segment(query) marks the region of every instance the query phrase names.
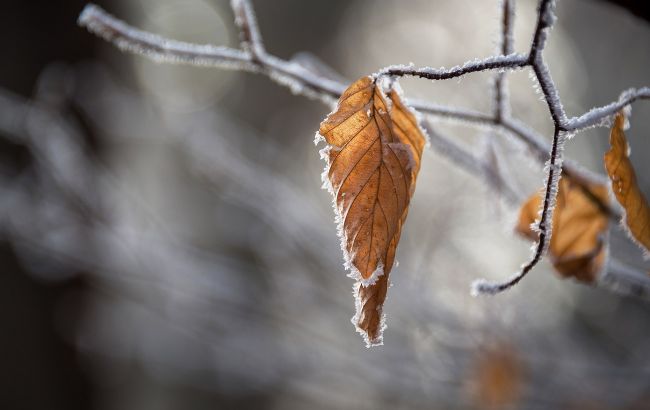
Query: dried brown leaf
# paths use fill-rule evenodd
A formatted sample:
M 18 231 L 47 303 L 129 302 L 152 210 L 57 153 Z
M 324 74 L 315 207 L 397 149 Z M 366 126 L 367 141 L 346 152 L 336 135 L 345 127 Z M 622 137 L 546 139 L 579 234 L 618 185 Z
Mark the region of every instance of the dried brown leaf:
M 549 257 L 558 273 L 564 277 L 573 277 L 582 282 L 593 283 L 603 268 L 607 253 L 607 246 L 606 239 L 608 224 L 608 218 L 606 212 L 586 194 L 583 188 L 573 183 L 566 177 L 560 181 L 552 228 L 553 232 L 549 248 Z M 531 225 L 539 218 L 539 210 L 542 199 L 539 194 L 534 194 L 522 205 L 516 230 L 521 234 L 533 240 L 537 239 L 537 233 L 533 230 Z M 593 185 L 588 188 L 591 194 L 606 204 L 609 202 L 607 188 L 601 185 Z
M 623 224 L 628 230 L 632 237 L 646 253 L 650 251 L 650 206 L 638 186 L 635 172 L 629 158 L 629 148 L 624 131 L 625 118 L 623 113 L 618 113 L 610 134 L 610 150 L 605 153 L 604 158 L 605 167 L 610 178 L 613 191 L 618 201 L 625 210 Z
M 481 351 L 475 363 L 469 378 L 473 388 L 473 396 L 478 408 L 487 409 L 501 409 L 516 404 L 520 397 L 523 385 L 524 373 L 522 364 L 514 347 L 507 343 L 501 343 Z
M 426 140 L 413 112 L 402 103 L 398 92 L 393 88 L 386 94 L 372 77 L 363 77 L 351 85 L 341 96 L 337 108 L 321 123 L 319 132 L 328 144 L 320 153 L 328 161 L 323 176 L 324 184 L 332 193 L 346 269 L 351 271 L 350 276 L 358 281 L 354 288 L 357 299 L 357 311 L 352 320 L 369 345 L 381 344 L 384 319 L 382 311 L 388 285 L 388 276 L 394 263 L 396 249 L 407 213 Z

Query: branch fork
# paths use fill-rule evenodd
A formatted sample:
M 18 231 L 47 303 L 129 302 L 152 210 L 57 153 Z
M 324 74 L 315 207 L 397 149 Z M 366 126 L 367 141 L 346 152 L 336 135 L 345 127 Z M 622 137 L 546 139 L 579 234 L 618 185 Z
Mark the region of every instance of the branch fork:
M 564 146 L 569 136 L 592 127 L 603 126 L 620 110 L 640 99 L 650 99 L 650 86 L 624 91 L 618 100 L 571 118 L 567 117 L 543 54 L 549 33 L 556 21 L 554 0 L 540 0 L 537 13 L 536 26 L 529 50 L 526 54 L 514 53 L 512 33 L 514 21 L 514 0 L 501 0 L 502 12 L 499 50 L 497 54 L 480 60 L 472 60 L 451 68 L 416 67 L 400 65 L 386 67 L 378 71 L 375 76 L 396 78 L 406 76 L 418 77 L 435 81 L 455 78 L 477 72 L 494 71 L 494 105 L 492 115 L 458 108 L 442 106 L 420 101 L 409 101 L 410 106 L 421 113 L 438 118 L 462 121 L 471 125 L 492 127 L 510 134 L 525 143 L 538 161 L 545 164 L 543 202 L 538 225 L 539 237 L 531 257 L 513 277 L 501 283 L 490 283 L 484 280 L 476 281 L 472 287 L 473 294 L 495 294 L 514 286 L 534 268 L 544 255 L 551 239 L 551 228 L 559 180 L 563 174 L 588 191 L 589 183 L 606 181 L 604 177 L 590 173 L 563 157 Z M 265 49 L 252 6 L 248 0 L 232 0 L 231 5 L 240 34 L 241 49 L 181 42 L 139 30 L 115 18 L 97 6 L 90 4 L 85 7 L 78 20 L 78 24 L 115 45 L 122 50 L 137 53 L 160 62 L 209 66 L 263 74 L 289 88 L 295 93 L 318 99 L 330 104 L 346 89 L 345 84 L 322 75 L 317 71 L 291 61 L 281 59 L 270 54 Z M 539 85 L 554 125 L 553 141 L 549 146 L 542 136 L 511 117 L 506 84 L 507 72 L 530 68 Z M 630 269 L 613 263 L 610 271 L 605 274 L 603 284 L 610 288 L 622 289 L 650 295 L 650 280 L 640 281 L 639 275 L 630 275 Z M 493 184 L 496 176 L 487 177 L 479 170 L 485 168 L 467 165 L 476 157 L 437 133 L 431 133 L 434 148 L 462 160 L 457 162 L 472 172 L 484 177 Z M 618 219 L 617 211 L 609 210 L 611 219 Z

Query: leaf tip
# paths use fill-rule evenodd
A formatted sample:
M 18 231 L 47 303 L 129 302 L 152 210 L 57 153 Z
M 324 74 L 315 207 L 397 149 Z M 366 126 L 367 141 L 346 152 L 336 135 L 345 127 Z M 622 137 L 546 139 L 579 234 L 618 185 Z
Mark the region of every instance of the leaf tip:
M 360 291 L 362 286 L 361 282 L 356 282 L 353 286 L 353 295 L 355 299 L 355 315 L 351 318 L 351 322 L 354 326 L 356 331 L 361 335 L 366 345 L 366 348 L 369 348 L 383 345 L 383 333 L 387 327 L 386 322 L 386 317 L 383 311 L 383 304 L 378 304 L 375 309 L 380 318 L 377 328 L 366 328 L 362 327 L 362 316 L 364 307 Z
M 384 266 L 382 262 L 380 261 L 377 267 L 368 278 L 364 278 L 361 276 L 357 279 L 361 284 L 362 286 L 366 287 L 374 285 L 380 277 L 384 275 Z

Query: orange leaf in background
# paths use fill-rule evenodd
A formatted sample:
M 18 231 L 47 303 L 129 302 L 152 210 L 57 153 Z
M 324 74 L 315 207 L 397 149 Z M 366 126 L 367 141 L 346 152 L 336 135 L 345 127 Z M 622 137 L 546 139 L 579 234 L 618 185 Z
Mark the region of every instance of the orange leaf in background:
M 612 189 L 618 201 L 625 208 L 624 224 L 633 238 L 646 252 L 650 252 L 650 208 L 646 199 L 637 184 L 635 172 L 629 159 L 629 147 L 623 130 L 625 119 L 624 114 L 618 113 L 610 134 L 610 150 L 604 154 L 604 163 L 612 184 Z
M 393 265 L 397 246 L 415 184 L 426 139 L 418 124 L 414 113 L 401 102 L 398 92 L 392 89 L 386 94 L 372 77 L 363 77 L 351 85 L 340 97 L 337 108 L 321 123 L 319 133 L 328 145 L 321 153 L 328 163 L 323 175 L 324 185 L 332 192 L 346 268 L 351 271 L 350 276 L 356 279 L 355 292 L 357 300 L 357 311 L 352 320 L 369 345 L 381 344 L 384 321 L 382 310 L 388 285 L 388 276 Z
M 603 269 L 607 251 L 606 239 L 608 224 L 607 214 L 592 200 L 585 193 L 581 187 L 573 183 L 568 178 L 564 178 L 560 181 L 553 221 L 552 234 L 549 250 L 549 257 L 558 273 L 564 277 L 573 277 L 582 282 L 591 283 L 595 281 L 599 272 Z M 525 202 L 520 210 L 519 218 L 516 231 L 532 240 L 537 240 L 538 234 L 532 230 L 531 226 L 539 217 L 539 211 L 542 199 L 539 194 L 534 194 Z M 589 187 L 591 193 L 607 205 L 608 201 L 607 187 L 602 185 L 593 185 Z
M 516 404 L 521 394 L 523 379 L 523 368 L 516 351 L 510 344 L 502 343 L 480 352 L 469 380 L 472 384 L 474 398 L 479 409 L 499 409 Z

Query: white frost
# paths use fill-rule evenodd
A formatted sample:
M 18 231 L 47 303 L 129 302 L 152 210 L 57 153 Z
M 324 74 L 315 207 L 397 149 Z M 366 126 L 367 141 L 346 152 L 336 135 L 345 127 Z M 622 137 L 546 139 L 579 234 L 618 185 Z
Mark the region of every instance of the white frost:
M 384 76 L 393 71 L 405 71 L 417 76 L 426 76 L 435 79 L 447 79 L 461 76 L 467 73 L 482 71 L 486 70 L 495 65 L 501 66 L 504 70 L 512 70 L 521 69 L 527 60 L 527 56 L 522 54 L 514 53 L 507 55 L 498 55 L 492 56 L 482 59 L 473 59 L 466 62 L 461 65 L 454 66 L 450 68 L 446 68 L 442 67 L 438 68 L 430 67 L 415 68 L 410 65 L 392 65 L 384 68 L 372 75 L 377 78 Z

